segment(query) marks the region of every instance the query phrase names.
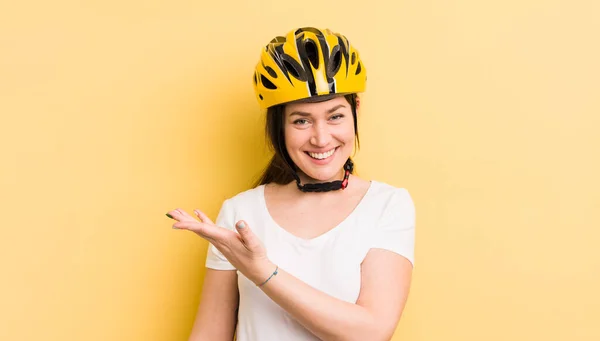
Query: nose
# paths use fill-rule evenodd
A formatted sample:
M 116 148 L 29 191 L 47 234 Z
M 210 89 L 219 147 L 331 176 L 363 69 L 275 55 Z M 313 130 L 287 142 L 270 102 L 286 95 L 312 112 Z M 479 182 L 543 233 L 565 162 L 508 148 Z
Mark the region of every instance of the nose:
M 332 137 L 327 125 L 322 123 L 315 123 L 312 128 L 312 135 L 310 141 L 311 144 L 315 146 L 320 148 L 325 147 L 331 143 Z

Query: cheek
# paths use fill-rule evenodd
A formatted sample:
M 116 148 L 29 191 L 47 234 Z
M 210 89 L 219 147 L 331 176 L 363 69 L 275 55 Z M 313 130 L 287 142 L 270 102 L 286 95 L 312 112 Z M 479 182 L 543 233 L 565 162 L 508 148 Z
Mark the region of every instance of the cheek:
M 344 125 L 338 132 L 337 137 L 345 143 L 347 144 L 351 144 L 354 142 L 355 138 L 355 134 L 354 129 L 352 121 L 350 124 L 344 124 Z
M 305 140 L 305 135 L 303 131 L 292 128 L 286 128 L 285 130 L 284 139 L 287 149 L 288 147 L 288 153 L 290 149 L 291 150 L 301 147 L 304 144 Z
M 345 140 L 349 141 L 353 141 L 355 138 L 355 134 L 353 128 L 347 130 L 344 136 Z

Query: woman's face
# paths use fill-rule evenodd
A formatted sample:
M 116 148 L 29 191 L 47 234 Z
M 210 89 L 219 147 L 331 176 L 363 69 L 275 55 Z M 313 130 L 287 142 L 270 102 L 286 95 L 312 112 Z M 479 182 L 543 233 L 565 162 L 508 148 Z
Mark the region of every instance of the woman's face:
M 295 164 L 299 167 L 300 180 L 314 182 L 327 182 L 341 179 L 342 169 L 346 161 L 352 153 L 355 140 L 354 122 L 351 106 L 345 97 L 341 96 L 323 102 L 313 103 L 295 103 L 286 105 L 284 117 L 285 144 L 288 153 Z

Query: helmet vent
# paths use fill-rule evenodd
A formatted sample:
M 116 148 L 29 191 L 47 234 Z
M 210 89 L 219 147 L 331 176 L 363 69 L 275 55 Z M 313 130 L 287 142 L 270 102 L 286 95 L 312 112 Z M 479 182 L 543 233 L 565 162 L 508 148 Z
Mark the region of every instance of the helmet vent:
M 319 58 L 318 53 L 317 46 L 313 40 L 307 39 L 304 43 L 304 47 L 307 54 L 307 56 L 314 69 L 318 69 L 319 67 Z
M 351 56 L 351 64 L 354 65 L 356 61 L 356 52 L 353 52 Z
M 276 78 L 278 77 L 277 74 L 274 69 L 268 66 L 265 66 L 266 71 L 268 72 L 271 77 Z
M 339 45 L 337 45 L 332 49 L 331 56 L 327 70 L 327 75 L 332 78 L 336 75 L 341 65 L 341 54 Z
M 361 73 L 362 69 L 361 64 L 359 61 L 358 64 L 355 74 L 355 75 L 359 75 L 357 74 Z
M 307 77 L 305 72 L 301 65 L 294 59 L 288 55 L 286 54 L 285 54 L 281 56 L 283 65 L 290 74 L 300 81 L 304 81 L 303 82 L 307 81 Z
M 273 90 L 277 89 L 277 86 L 273 83 L 267 78 L 263 75 L 261 73 L 261 82 L 265 88 Z

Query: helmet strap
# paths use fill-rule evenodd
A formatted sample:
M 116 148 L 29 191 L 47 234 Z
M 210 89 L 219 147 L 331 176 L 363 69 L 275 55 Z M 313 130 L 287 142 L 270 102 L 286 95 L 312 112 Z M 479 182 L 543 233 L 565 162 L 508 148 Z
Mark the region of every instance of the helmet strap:
M 350 158 L 349 157 L 343 167 L 344 171 L 344 177 L 342 181 L 338 180 L 330 182 L 320 183 L 310 183 L 302 185 L 299 177 L 296 171 L 294 169 L 292 172 L 296 181 L 298 189 L 304 192 L 326 192 L 336 190 L 343 190 L 347 187 L 349 179 L 349 175 L 352 174 L 354 166 Z

